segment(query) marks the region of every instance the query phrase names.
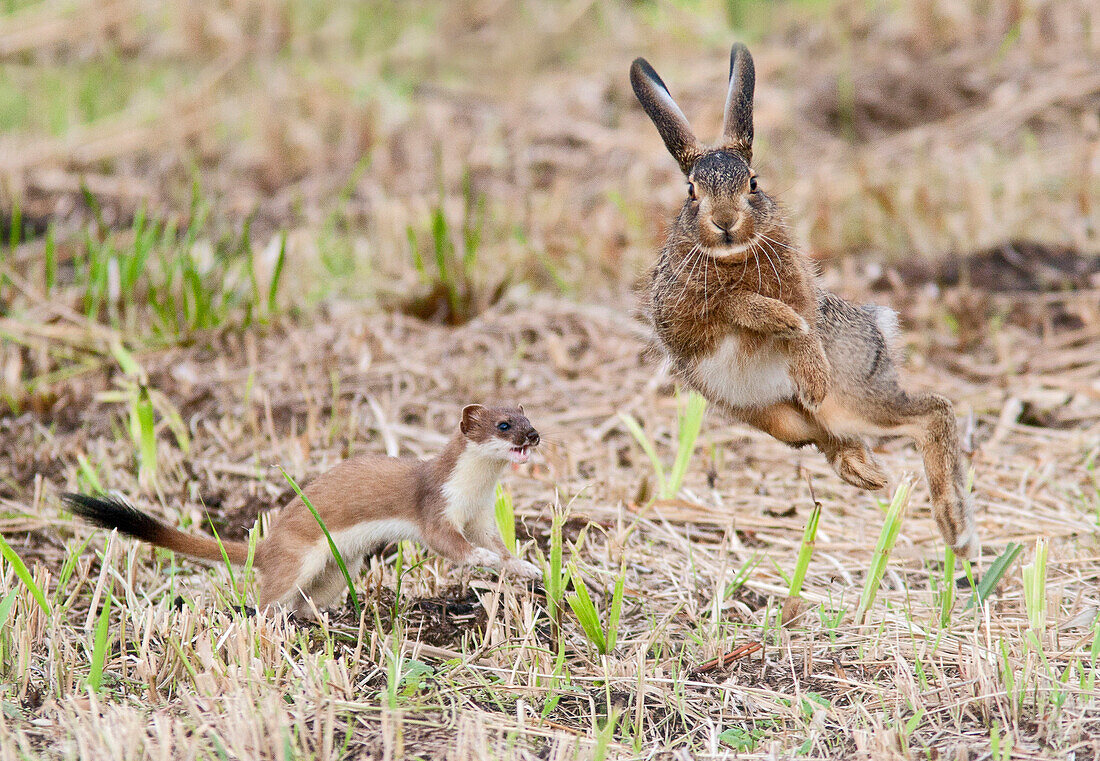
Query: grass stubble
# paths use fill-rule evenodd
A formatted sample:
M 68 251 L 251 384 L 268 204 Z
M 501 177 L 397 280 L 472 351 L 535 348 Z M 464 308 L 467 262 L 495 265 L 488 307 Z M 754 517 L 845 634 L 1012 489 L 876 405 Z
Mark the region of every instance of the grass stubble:
M 867 134 L 866 83 L 852 62 L 872 60 L 894 41 L 853 3 L 783 5 L 775 29 L 808 12 L 825 32 L 813 64 L 740 5 L 541 7 L 546 43 L 492 49 L 484 62 L 463 54 L 464 21 L 431 4 L 362 17 L 344 7 L 260 4 L 251 19 L 198 4 L 187 22 L 123 1 L 105 11 L 114 24 L 71 24 L 67 9 L 34 3 L 2 8 L 0 98 L 41 83 L 42 112 L 7 111 L 0 170 L 23 203 L 6 206 L 0 289 L 4 405 L 0 426 L 0 654 L 0 758 L 508 758 L 813 757 L 914 758 L 988 752 L 995 758 L 1094 757 L 1098 751 L 1100 432 L 1098 288 L 1040 293 L 1022 316 L 1016 299 L 971 285 L 941 290 L 893 286 L 878 294 L 903 312 L 909 375 L 957 401 L 973 454 L 983 556 L 972 565 L 941 551 L 913 448 L 892 440 L 878 447 L 895 485 L 885 501 L 840 484 L 822 460 L 725 423 L 646 364 L 625 296 L 630 277 L 650 258 L 659 232 L 649 220 L 678 202 L 678 180 L 624 89 L 621 64 L 641 52 L 665 62 L 681 102 L 710 109 L 722 71 L 675 63 L 721 58 L 730 22 L 751 39 L 762 67 L 758 129 L 763 167 L 784 189 L 803 241 L 827 256 L 870 250 L 881 260 L 980 248 L 1025 232 L 1093 249 L 1097 181 L 1078 133 L 1089 115 L 1073 109 L 1096 72 L 1054 55 L 1047 90 L 1022 70 L 1052 33 L 1065 47 L 1094 45 L 1071 22 L 1096 11 L 1072 2 L 1046 12 L 1028 5 L 986 57 L 978 8 L 946 14 L 938 3 L 894 12 L 895 25 L 923 33 L 907 40 L 1024 89 L 1021 118 L 990 97 L 929 123 Z M 410 544 L 384 550 L 353 580 L 354 602 L 305 627 L 272 610 L 245 616 L 252 574 L 179 562 L 170 554 L 74 526 L 56 496 L 73 488 L 118 490 L 187 529 L 227 537 L 294 494 L 289 489 L 358 450 L 434 453 L 462 403 L 488 396 L 517 397 L 547 435 L 544 458 L 509 479 L 495 506 L 509 544 L 547 569 L 541 586 L 455 570 Z M 807 123 L 796 86 L 814 66 L 837 78 L 836 134 Z M 466 112 L 412 75 L 445 58 L 442 77 L 470 83 Z M 846 259 L 825 274 L 848 295 L 866 298 L 869 268 Z M 64 67 L 65 42 L 79 39 L 118 58 Z M 160 154 L 158 190 L 139 183 L 126 161 Z M 577 98 L 572 114 L 538 98 L 550 85 Z M 505 37 L 516 21 L 487 8 L 482 23 Z M 406 305 L 457 328 L 427 323 L 377 305 Z M 41 214 L 42 199 L 75 199 L 68 213 Z M 197 140 L 219 166 L 187 164 Z M 269 75 L 266 100 L 253 98 L 255 71 Z M 459 23 L 448 41 L 424 33 L 443 22 Z M 498 137 L 523 123 L 520 152 Z M 585 99 L 594 81 L 613 97 L 595 104 Z M 174 39 L 174 57 L 150 42 Z

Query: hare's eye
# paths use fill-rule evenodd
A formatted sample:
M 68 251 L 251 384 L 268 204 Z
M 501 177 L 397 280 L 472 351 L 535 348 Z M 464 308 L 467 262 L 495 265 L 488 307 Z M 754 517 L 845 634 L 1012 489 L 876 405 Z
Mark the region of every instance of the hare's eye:
M 757 193 L 757 180 L 755 176 L 750 177 L 749 185 L 750 193 Z
M 688 195 L 691 200 L 697 200 L 697 196 L 695 187 L 693 182 L 688 182 Z

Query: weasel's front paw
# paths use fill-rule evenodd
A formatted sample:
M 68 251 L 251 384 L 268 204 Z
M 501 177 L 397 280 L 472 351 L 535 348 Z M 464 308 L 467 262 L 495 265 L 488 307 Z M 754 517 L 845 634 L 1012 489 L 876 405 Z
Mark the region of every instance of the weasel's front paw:
M 486 548 L 478 547 L 469 552 L 463 564 L 470 566 L 482 566 L 496 568 L 500 568 L 503 563 L 501 556 L 496 552 Z
M 536 565 L 525 560 L 513 557 L 508 559 L 505 564 L 505 570 L 521 578 L 538 580 L 542 578 L 543 574 L 541 568 Z

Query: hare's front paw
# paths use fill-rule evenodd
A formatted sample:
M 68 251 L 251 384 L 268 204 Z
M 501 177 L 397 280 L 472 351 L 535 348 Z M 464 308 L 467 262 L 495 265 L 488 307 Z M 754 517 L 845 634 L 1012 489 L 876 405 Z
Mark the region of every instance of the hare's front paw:
M 793 369 L 793 377 L 799 402 L 810 411 L 816 410 L 823 401 L 829 390 L 829 366 L 822 355 L 819 362 L 817 357 L 809 361 L 795 362 Z
M 804 317 L 788 307 L 786 310 L 780 312 L 777 318 L 779 329 L 777 333 L 781 336 L 789 338 L 793 338 L 806 335 L 809 331 L 809 326 Z
M 505 563 L 505 570 L 514 575 L 527 579 L 541 579 L 543 575 L 542 570 L 534 564 L 519 558 L 511 557 Z

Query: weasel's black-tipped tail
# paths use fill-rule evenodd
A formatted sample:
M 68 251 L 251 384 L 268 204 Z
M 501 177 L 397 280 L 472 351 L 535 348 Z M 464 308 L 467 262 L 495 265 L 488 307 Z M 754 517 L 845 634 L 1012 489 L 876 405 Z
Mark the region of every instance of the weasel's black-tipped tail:
M 62 500 L 75 514 L 100 527 L 111 529 L 146 542 L 197 558 L 215 562 L 223 561 L 223 549 L 230 562 L 242 566 L 247 560 L 247 543 L 222 541 L 221 546 L 215 540 L 186 534 L 159 521 L 118 498 L 106 495 L 98 497 L 73 493 L 62 494 Z
M 172 530 L 155 519 L 116 497 L 106 495 L 98 497 L 75 493 L 62 494 L 62 501 L 70 508 L 73 513 L 98 526 L 109 529 L 116 529 L 122 533 L 149 543 L 161 545 L 164 538 L 163 533 Z

